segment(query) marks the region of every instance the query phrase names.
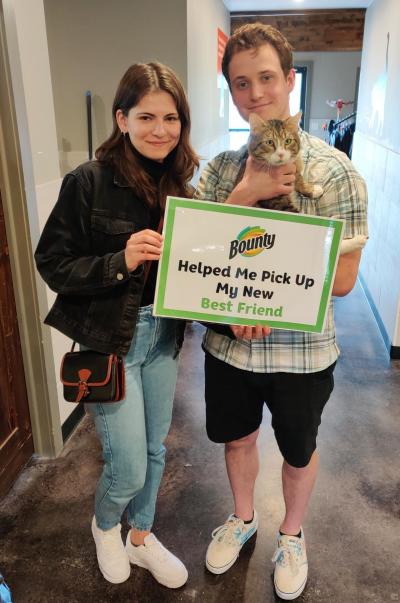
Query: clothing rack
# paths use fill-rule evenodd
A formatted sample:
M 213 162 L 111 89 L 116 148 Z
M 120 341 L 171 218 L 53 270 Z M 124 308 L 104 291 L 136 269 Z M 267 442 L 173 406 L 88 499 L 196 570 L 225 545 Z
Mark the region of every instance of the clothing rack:
M 334 127 L 335 127 L 344 122 L 355 117 L 357 112 L 356 111 L 354 112 L 334 123 Z
M 327 129 L 329 133 L 328 143 L 347 154 L 349 158 L 351 158 L 352 150 L 353 137 L 355 129 L 355 122 L 356 112 L 354 112 L 337 121 L 331 120 Z

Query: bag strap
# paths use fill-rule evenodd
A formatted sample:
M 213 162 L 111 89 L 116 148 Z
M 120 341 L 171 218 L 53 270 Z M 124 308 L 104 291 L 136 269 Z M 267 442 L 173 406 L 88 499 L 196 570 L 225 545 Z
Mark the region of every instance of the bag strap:
M 151 267 L 152 261 L 148 260 L 145 264 L 144 273 L 144 285 L 146 284 L 149 274 L 150 269 Z M 162 216 L 161 215 L 157 229 L 157 233 L 161 233 L 163 227 L 164 217 Z

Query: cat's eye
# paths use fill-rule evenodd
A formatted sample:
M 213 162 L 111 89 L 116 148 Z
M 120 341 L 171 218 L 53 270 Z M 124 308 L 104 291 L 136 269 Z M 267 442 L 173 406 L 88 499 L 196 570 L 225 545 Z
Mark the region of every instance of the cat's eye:
M 287 138 L 285 141 L 286 144 L 291 144 L 292 140 L 291 138 Z
M 267 142 L 268 144 L 272 146 L 274 145 L 274 141 L 271 139 L 270 138 Z

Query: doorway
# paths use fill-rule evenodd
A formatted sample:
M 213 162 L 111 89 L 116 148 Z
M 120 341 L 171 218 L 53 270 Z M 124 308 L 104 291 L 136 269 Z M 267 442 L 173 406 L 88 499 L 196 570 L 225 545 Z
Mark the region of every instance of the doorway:
M 302 116 L 299 124 L 302 129 L 306 129 L 305 126 L 306 102 L 307 78 L 307 73 L 308 69 L 307 66 L 296 66 L 294 67 L 296 75 L 295 82 L 295 86 L 290 96 L 290 114 L 294 115 L 301 110 Z
M 3 208 L 0 191 L 0 497 L 5 494 L 12 484 L 21 469 L 33 454 L 33 441 L 21 349 L 10 263 Z

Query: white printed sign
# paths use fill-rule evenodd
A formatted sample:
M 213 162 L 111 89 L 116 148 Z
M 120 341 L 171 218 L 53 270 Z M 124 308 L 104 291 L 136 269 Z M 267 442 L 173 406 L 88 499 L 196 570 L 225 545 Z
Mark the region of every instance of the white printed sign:
M 262 324 L 285 329 L 322 333 L 334 279 L 343 227 L 343 220 L 307 215 L 168 197 L 164 225 L 164 247 L 159 267 L 154 308 L 154 315 L 229 324 L 251 325 Z

